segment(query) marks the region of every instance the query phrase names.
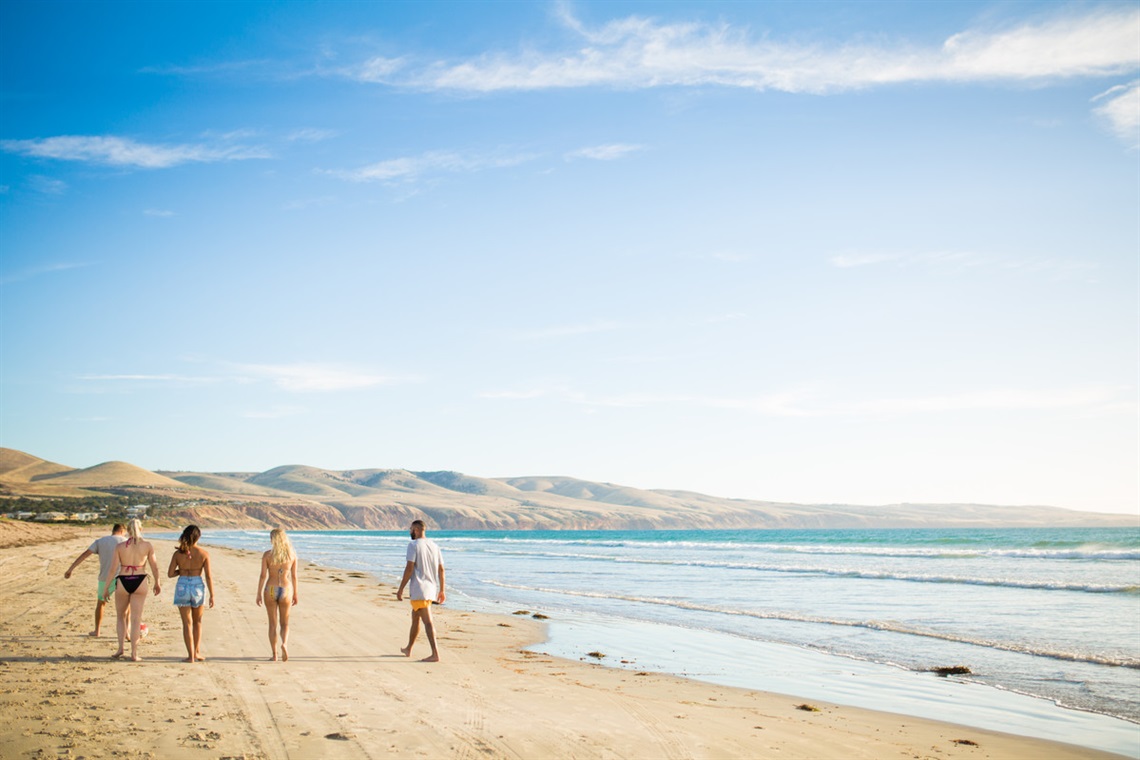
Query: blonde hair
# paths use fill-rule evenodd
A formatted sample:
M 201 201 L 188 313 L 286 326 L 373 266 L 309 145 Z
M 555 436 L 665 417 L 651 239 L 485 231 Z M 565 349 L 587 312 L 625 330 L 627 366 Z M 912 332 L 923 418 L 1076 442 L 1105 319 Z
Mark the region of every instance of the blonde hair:
M 137 541 L 142 539 L 142 533 L 141 520 L 134 518 L 127 523 L 127 532 L 131 541 Z
M 276 528 L 271 531 L 270 535 L 272 546 L 270 557 L 272 564 L 279 565 L 287 564 L 296 558 L 295 552 L 290 541 L 283 528 Z

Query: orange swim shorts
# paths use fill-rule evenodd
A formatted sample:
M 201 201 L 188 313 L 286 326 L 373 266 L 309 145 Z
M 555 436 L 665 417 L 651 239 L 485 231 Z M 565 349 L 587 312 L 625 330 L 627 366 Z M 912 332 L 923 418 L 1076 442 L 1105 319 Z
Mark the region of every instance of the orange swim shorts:
M 410 600 L 413 611 L 428 608 L 434 603 L 430 600 Z

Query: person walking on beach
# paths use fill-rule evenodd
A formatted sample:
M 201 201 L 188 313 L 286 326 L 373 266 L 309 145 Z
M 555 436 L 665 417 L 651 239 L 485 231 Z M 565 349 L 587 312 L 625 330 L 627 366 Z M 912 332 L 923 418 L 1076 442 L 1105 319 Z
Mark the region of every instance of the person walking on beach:
M 65 579 L 69 579 L 77 566 L 90 556 L 95 555 L 99 557 L 100 568 L 97 583 L 97 596 L 94 615 L 94 629 L 87 635 L 91 637 L 98 637 L 100 633 L 102 620 L 104 611 L 106 590 L 104 582 L 104 578 L 108 573 L 115 549 L 121 543 L 126 540 L 123 524 L 115 523 L 110 534 L 97 539 L 83 552 L 76 559 L 64 574 Z
M 129 614 L 130 638 L 132 647 L 131 660 L 140 661 L 137 650 L 140 637 L 143 607 L 148 593 L 146 565 L 149 564 L 154 579 L 153 592 L 157 597 L 161 590 L 153 545 L 143 539 L 140 520 L 132 518 L 127 525 L 128 539 L 116 547 L 110 568 L 104 578 L 106 585 L 105 602 L 114 592 L 116 603 L 118 650 L 112 657 L 117 659 L 124 655 L 124 642 Z M 114 587 L 110 586 L 113 579 L 117 582 Z
M 438 544 L 425 537 L 425 526 L 422 520 L 414 520 L 409 531 L 412 539 L 406 550 L 406 566 L 396 596 L 398 601 L 402 601 L 404 588 L 411 582 L 410 597 L 412 617 L 407 646 L 400 651 L 409 658 L 422 621 L 432 653 L 421 662 L 438 662 L 439 658 L 431 611 L 433 601 L 442 604 L 445 600 L 445 577 L 443 560 Z
M 289 623 L 291 607 L 298 604 L 297 556 L 284 529 L 276 528 L 270 532 L 271 548 L 263 554 L 256 601 L 259 606 L 264 604 L 268 618 L 268 635 L 272 653 L 271 661 L 278 661 L 278 638 L 280 635 L 281 660 L 289 660 L 288 645 Z
M 202 621 L 207 587 L 209 592 L 209 608 L 214 608 L 214 593 L 208 552 L 196 546 L 202 531 L 195 525 L 189 525 L 182 531 L 178 548 L 172 556 L 168 569 L 168 577 L 177 577 L 173 603 L 178 607 L 181 618 L 184 641 L 188 655 L 184 662 L 192 663 L 205 660 L 201 654 Z

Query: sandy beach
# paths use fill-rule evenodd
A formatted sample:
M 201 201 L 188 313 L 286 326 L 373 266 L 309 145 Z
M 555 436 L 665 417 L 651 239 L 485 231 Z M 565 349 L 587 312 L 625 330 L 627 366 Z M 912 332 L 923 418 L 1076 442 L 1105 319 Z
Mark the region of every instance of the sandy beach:
M 395 602 L 393 579 L 303 565 L 300 603 L 294 610 L 289 662 L 269 662 L 264 611 L 253 603 L 260 558 L 255 554 L 210 547 L 218 605 L 204 616 L 204 663 L 185 664 L 179 617 L 171 603 L 174 581 L 164 578 L 162 595 L 148 599 L 144 619 L 150 629 L 139 663 L 109 659 L 115 648 L 113 615 L 106 615 L 101 638 L 90 638 L 98 559 L 89 558 L 68 581 L 62 575 L 73 559 L 103 532 L 0 523 L 0 701 L 5 719 L 0 735 L 5 757 L 373 758 L 380 756 L 446 758 L 887 758 L 1105 758 L 1118 756 L 1062 744 L 819 702 L 806 711 L 804 699 L 609 668 L 524 651 L 524 647 L 543 638 L 542 624 L 526 617 L 477 614 L 443 607 L 435 612 L 443 663 L 418 663 L 429 651 L 422 635 L 412 659 L 401 656 L 409 619 L 408 604 Z M 168 541 L 155 541 L 160 568 L 164 571 L 174 545 Z

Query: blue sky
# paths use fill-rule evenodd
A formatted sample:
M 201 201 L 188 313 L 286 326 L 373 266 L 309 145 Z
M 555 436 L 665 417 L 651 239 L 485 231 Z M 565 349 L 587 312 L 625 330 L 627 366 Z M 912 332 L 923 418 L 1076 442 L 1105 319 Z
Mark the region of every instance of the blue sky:
M 664 3 L 62 3 L 7 0 L 0 8 L 0 444 L 80 468 L 116 458 L 154 469 L 253 471 L 294 462 L 329 468 L 453 469 L 480 476 L 568 475 L 641 487 L 689 489 L 722 496 L 823 503 L 976 502 L 1138 512 L 1138 262 L 1140 250 L 1140 7 L 1135 3 Z

